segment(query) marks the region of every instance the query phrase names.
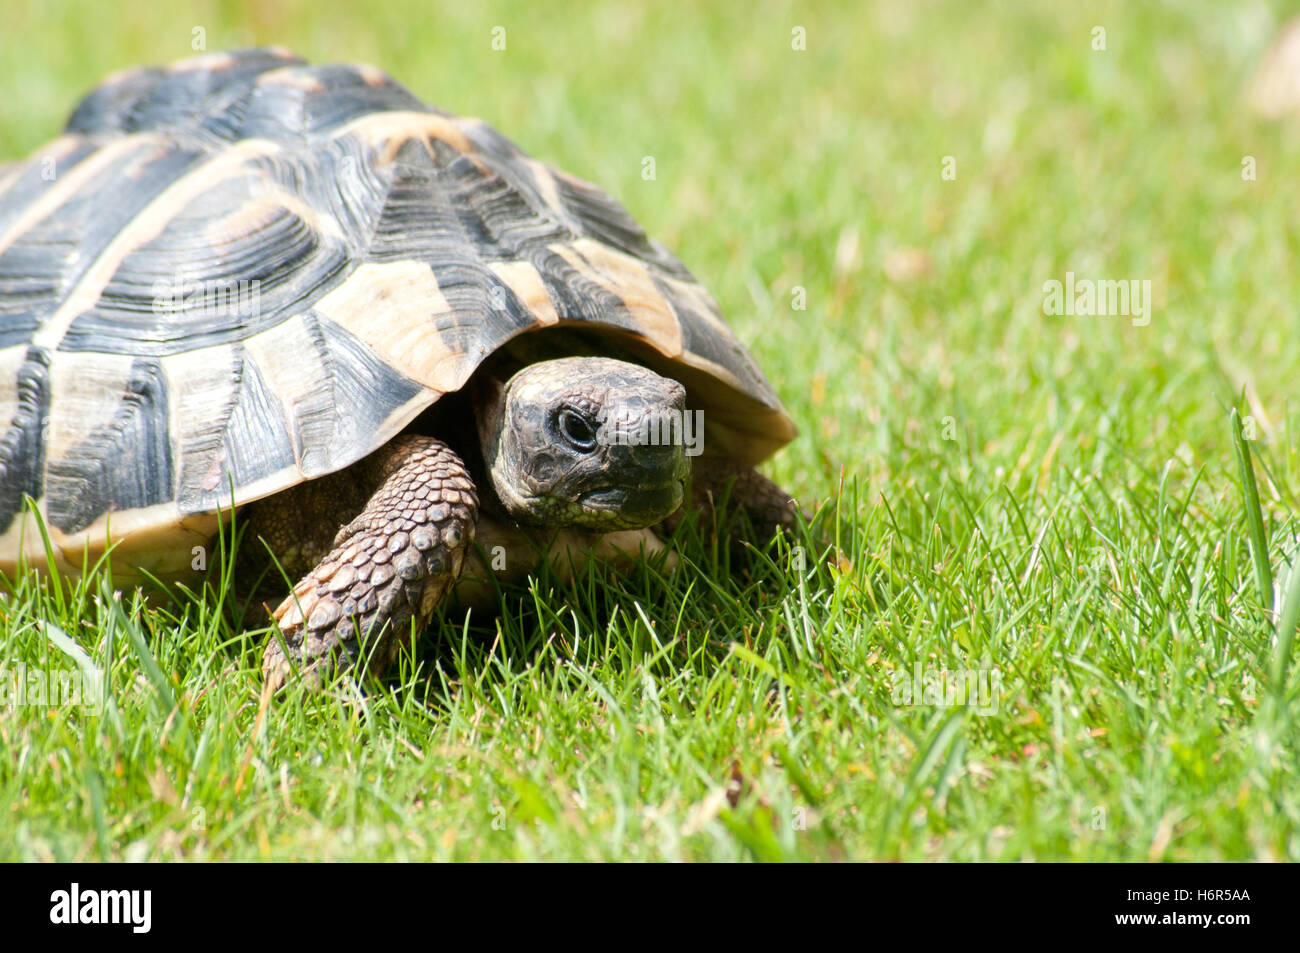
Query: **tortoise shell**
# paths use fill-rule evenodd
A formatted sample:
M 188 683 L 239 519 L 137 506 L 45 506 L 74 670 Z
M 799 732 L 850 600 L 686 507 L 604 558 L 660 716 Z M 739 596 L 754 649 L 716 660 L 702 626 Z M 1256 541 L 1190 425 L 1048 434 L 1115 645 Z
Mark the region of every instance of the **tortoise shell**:
M 705 415 L 707 444 L 753 464 L 793 438 L 794 427 L 769 383 L 723 322 L 715 302 L 675 257 L 648 236 L 605 192 L 530 158 L 489 125 L 426 105 L 377 68 L 351 65 L 313 66 L 278 48 L 206 56 L 113 75 L 80 102 L 61 136 L 21 163 L 0 168 L 0 570 L 12 572 L 21 551 L 43 563 L 43 546 L 23 500 L 34 499 L 61 564 L 74 569 L 113 539 L 115 560 L 164 574 L 189 567 L 191 547 L 211 540 L 223 511 L 347 466 L 378 448 L 446 393 L 459 389 L 485 358 L 522 333 L 576 326 L 614 334 L 682 382 Z

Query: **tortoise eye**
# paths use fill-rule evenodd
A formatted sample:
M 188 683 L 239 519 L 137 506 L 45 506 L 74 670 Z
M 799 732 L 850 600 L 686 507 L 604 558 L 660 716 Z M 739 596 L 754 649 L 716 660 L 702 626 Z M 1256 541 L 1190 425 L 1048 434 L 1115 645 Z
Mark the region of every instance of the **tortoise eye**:
M 565 441 L 575 448 L 583 452 L 589 452 L 595 449 L 597 442 L 597 435 L 594 426 L 585 416 L 570 408 L 564 408 L 559 413 L 557 423 L 560 434 Z

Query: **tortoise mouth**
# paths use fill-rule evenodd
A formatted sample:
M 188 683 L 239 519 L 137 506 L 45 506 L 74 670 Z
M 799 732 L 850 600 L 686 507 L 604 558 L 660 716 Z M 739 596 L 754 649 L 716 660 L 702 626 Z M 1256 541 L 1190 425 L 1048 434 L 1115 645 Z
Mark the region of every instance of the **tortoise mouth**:
M 680 478 L 661 485 L 630 487 L 623 485 L 601 487 L 582 494 L 578 501 L 579 506 L 588 513 L 625 528 L 644 528 L 659 522 L 673 513 L 681 506 L 684 495 L 684 483 Z

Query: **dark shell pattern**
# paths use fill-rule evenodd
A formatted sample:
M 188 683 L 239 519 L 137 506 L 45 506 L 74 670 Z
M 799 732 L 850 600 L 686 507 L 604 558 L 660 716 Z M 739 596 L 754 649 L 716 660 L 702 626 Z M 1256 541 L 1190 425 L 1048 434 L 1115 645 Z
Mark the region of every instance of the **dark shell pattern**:
M 441 395 L 461 387 L 484 358 L 520 333 L 568 323 L 617 332 L 661 355 L 712 408 L 706 433 L 738 457 L 757 462 L 793 437 L 793 428 L 772 388 L 722 320 L 712 297 L 605 192 L 531 159 L 489 125 L 427 106 L 377 68 L 351 65 L 311 66 L 282 49 L 262 49 L 212 55 L 111 76 L 77 107 L 62 135 L 23 162 L 0 168 L 0 569 L 11 570 L 21 549 L 35 557 L 43 547 L 24 514 L 26 496 L 35 501 L 63 563 L 75 567 L 112 537 L 137 562 L 165 571 L 189 560 L 189 549 L 214 533 L 218 511 L 349 465 L 386 442 Z

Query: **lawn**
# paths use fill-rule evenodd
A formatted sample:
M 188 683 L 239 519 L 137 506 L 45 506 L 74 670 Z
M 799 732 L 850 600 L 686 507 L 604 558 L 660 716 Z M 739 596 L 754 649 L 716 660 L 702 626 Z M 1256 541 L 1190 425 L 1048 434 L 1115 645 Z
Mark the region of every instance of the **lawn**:
M 798 553 L 776 550 L 736 565 L 705 536 L 687 534 L 678 571 L 588 578 L 570 590 L 544 576 L 506 596 L 500 618 L 438 619 L 389 681 L 288 696 L 259 716 L 261 629 L 241 630 L 218 565 L 204 589 L 149 607 L 99 573 L 58 586 L 23 577 L 0 605 L 0 660 L 7 669 L 103 671 L 109 700 L 102 708 L 30 705 L 0 708 L 0 859 L 1214 860 L 1300 860 L 1300 688 L 1290 650 L 1296 619 L 1286 598 L 1300 478 L 1296 413 L 1300 119 L 1264 121 L 1245 106 L 1251 76 L 1288 8 L 1270 3 L 950 3 L 666 5 L 350 3 L 200 4 L 190 13 L 143 2 L 84 5 L 17 0 L 0 41 L 0 157 L 24 156 L 55 135 L 79 96 L 109 70 L 228 47 L 280 42 L 313 60 L 373 61 L 430 102 L 487 120 L 539 158 L 604 186 L 707 284 L 786 402 L 802 434 L 765 469 L 822 515 Z M 1075 278 L 1150 281 L 1145 316 L 1045 314 L 1044 283 Z M 986 703 L 958 705 L 910 690 L 945 671 L 977 674 L 991 690 Z

